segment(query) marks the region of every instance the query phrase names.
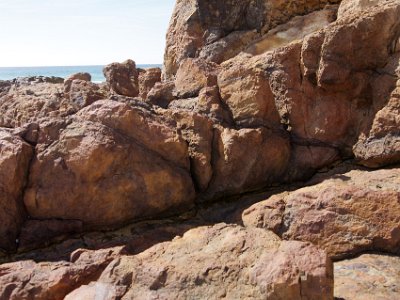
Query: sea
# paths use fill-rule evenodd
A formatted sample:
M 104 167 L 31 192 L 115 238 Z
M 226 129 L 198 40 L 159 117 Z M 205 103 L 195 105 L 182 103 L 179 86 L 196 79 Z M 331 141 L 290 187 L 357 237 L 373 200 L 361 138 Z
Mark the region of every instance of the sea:
M 104 66 L 100 65 L 95 66 L 61 66 L 39 67 L 0 67 L 0 80 L 9 80 L 20 77 L 41 76 L 46 76 L 50 77 L 52 76 L 65 78 L 72 74 L 80 72 L 85 72 L 90 73 L 92 77 L 92 81 L 98 83 L 106 81 L 102 71 Z M 162 67 L 162 64 L 138 64 L 137 67 L 142 68 Z

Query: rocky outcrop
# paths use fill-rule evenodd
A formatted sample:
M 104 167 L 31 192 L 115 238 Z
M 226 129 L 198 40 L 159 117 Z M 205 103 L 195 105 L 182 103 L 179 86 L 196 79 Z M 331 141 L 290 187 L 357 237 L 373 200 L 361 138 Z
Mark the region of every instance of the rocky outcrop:
M 281 242 L 274 234 L 255 229 L 247 229 L 222 224 L 212 227 L 201 227 L 190 231 L 170 242 L 159 244 L 136 256 L 117 258 L 104 271 L 97 282 L 82 287 L 69 294 L 66 299 L 95 299 L 90 296 L 99 291 L 109 292 L 107 299 L 121 298 L 126 299 L 165 298 L 220 298 L 239 299 L 248 298 L 259 299 L 263 298 L 274 299 L 333 299 L 332 278 L 332 268 L 331 263 L 324 253 L 311 245 L 299 242 Z
M 243 221 L 245 225 L 265 228 L 273 231 L 284 239 L 292 240 L 309 241 L 326 250 L 331 257 L 336 259 L 350 256 L 365 251 L 381 251 L 397 253 L 400 248 L 400 225 L 399 221 L 400 199 L 400 184 L 399 169 L 389 169 L 371 172 L 367 171 L 356 170 L 326 178 L 321 178 L 321 183 L 291 192 L 275 195 L 266 201 L 258 203 L 244 212 Z
M 147 98 L 148 94 L 155 85 L 156 83 L 161 82 L 161 69 L 159 68 L 149 68 L 139 73 L 139 79 L 138 77 L 139 85 L 139 96 L 144 100 L 148 99 Z
M 340 299 L 365 300 L 386 299 L 384 300 L 394 299 L 398 297 L 400 290 L 400 258 L 386 255 L 366 254 L 356 258 L 335 263 L 335 298 Z
M 70 124 L 65 124 L 62 131 L 51 144 L 45 140 L 37 145 L 37 153 L 32 163 L 29 182 L 25 194 L 24 201 L 29 215 L 35 218 L 46 219 L 81 220 L 86 227 L 94 228 L 119 225 L 136 218 L 152 217 L 168 211 L 175 213 L 191 206 L 194 198 L 194 190 L 190 175 L 186 144 L 173 127 L 144 109 L 113 101 L 100 101 L 80 112 Z
M 59 117 L 65 117 L 76 112 L 72 106 L 63 96 L 63 85 L 59 83 L 50 83 L 37 80 L 38 81 L 23 80 L 19 79 L 14 82 L 9 82 L 10 85 L 7 93 L 0 98 L 0 126 L 10 128 L 22 126 L 31 123 L 35 123 Z
M 211 87 L 217 84 L 218 67 L 216 64 L 199 59 L 187 59 L 182 62 L 179 68 L 176 75 L 175 85 L 176 89 L 177 97 L 182 98 L 186 98 L 198 96 L 200 90 L 206 87 Z
M 0 251 L 15 251 L 16 247 L 16 242 L 23 222 L 25 217 L 25 213 L 22 198 L 22 192 L 26 182 L 29 164 L 33 153 L 31 146 L 18 137 L 13 135 L 8 130 L 0 129 L 0 221 Z
M 139 95 L 139 73 L 136 67 L 135 61 L 128 60 L 122 63 L 113 63 L 104 67 L 103 72 L 108 84 L 110 91 L 117 94 L 130 97 L 135 97 Z
M 341 2 L 336 0 L 328 1 L 320 1 L 308 0 L 300 4 L 295 1 L 228 1 L 215 2 L 206 0 L 200 1 L 177 0 L 167 35 L 167 42 L 164 60 L 164 78 L 170 78 L 175 75 L 182 61 L 187 58 L 194 58 L 198 57 L 220 63 L 233 57 L 246 48 L 250 43 L 278 25 L 287 22 L 291 18 L 298 15 L 303 15 L 323 8 L 326 4 Z
M 399 206 L 399 162 L 400 3 L 396 0 L 378 1 L 328 1 L 199 1 L 178 0 L 168 33 L 163 81 L 160 69 L 138 69 L 132 60 L 104 67 L 107 84 L 91 83 L 89 74 L 75 74 L 65 80 L 43 77 L 20 79 L 0 83 L 0 261 L 13 263 L 0 266 L 0 299 L 65 299 L 197 298 L 333 299 L 332 259 L 338 260 L 371 251 L 384 251 L 398 255 L 400 247 Z M 337 267 L 339 283 L 348 280 L 336 297 L 353 297 L 346 286 L 368 286 L 369 274 L 357 278 Z M 389 282 L 385 275 L 377 279 Z
M 64 92 L 67 93 L 70 91 L 72 82 L 75 80 L 77 80 L 89 82 L 91 81 L 91 76 L 89 73 L 81 72 L 80 73 L 76 73 L 71 75 L 67 78 L 64 81 Z
M 58 299 L 62 299 L 72 290 L 97 278 L 108 264 L 119 254 L 121 249 L 116 248 L 112 250 L 91 252 L 81 249 L 74 252 L 71 256 L 70 261 L 53 263 L 49 262 L 36 263 L 33 261 L 23 261 L 14 263 L 0 265 L 0 299 L 8 299 L 12 300 L 23 299 L 39 299 L 43 300 Z

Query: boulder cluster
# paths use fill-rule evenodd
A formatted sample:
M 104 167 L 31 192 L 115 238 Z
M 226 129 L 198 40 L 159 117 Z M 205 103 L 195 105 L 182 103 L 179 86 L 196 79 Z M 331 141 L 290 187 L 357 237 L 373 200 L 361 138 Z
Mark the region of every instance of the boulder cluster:
M 99 84 L 91 82 L 91 74 L 79 73 L 66 78 L 30 77 L 0 82 L 0 272 L 0 299 L 273 299 L 396 299 L 400 292 L 400 229 L 400 2 L 396 0 L 307 0 L 303 1 L 251 0 L 177 0 L 169 28 L 163 68 L 139 69 L 133 60 L 107 65 L 103 70 L 106 82 Z

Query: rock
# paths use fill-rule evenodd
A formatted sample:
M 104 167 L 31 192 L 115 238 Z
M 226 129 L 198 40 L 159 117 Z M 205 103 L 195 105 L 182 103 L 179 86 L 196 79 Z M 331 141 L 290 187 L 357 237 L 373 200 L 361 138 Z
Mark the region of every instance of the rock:
M 399 223 L 400 197 L 400 182 L 399 169 L 393 169 L 371 171 L 355 170 L 342 174 L 335 175 L 330 178 L 320 178 L 321 183 L 294 191 L 276 195 L 265 201 L 254 205 L 243 213 L 243 221 L 246 226 L 252 226 L 261 227 L 273 231 L 284 239 L 290 240 L 309 241 L 327 251 L 330 256 L 334 259 L 348 257 L 366 251 L 377 250 L 396 253 L 400 246 L 400 227 Z
M 76 112 L 76 110 L 71 104 L 63 95 L 63 85 L 58 83 L 56 84 L 46 82 L 30 81 L 26 78 L 25 80 L 20 79 L 13 84 L 7 93 L 0 98 L 0 126 L 9 128 L 23 126 L 33 122 L 40 123 L 53 118 L 62 117 L 64 118 Z
M 121 252 L 119 248 L 93 252 L 89 251 L 78 250 L 72 254 L 70 262 L 58 262 L 54 263 L 48 262 L 35 263 L 34 261 L 22 261 L 14 263 L 4 264 L 0 266 L 0 299 L 8 299 L 12 300 L 25 299 L 29 300 L 38 299 L 46 300 L 57 299 L 63 299 L 71 291 L 97 278 L 108 264 Z
M 125 299 L 169 298 L 178 299 L 190 298 L 265 299 L 333 299 L 333 291 L 332 264 L 324 252 L 307 243 L 280 241 L 274 234 L 256 229 L 245 229 L 238 226 L 221 224 L 211 227 L 202 227 L 186 232 L 183 237 L 177 237 L 173 241 L 159 244 L 136 256 L 124 256 L 116 259 L 106 268 L 98 281 L 71 293 L 68 297 L 77 299 L 103 291 L 106 286 L 112 295 L 121 290 Z
M 223 1 L 215 2 L 206 0 L 200 1 L 178 0 L 175 6 L 168 30 L 164 66 L 164 76 L 166 80 L 174 77 L 182 61 L 187 58 L 196 58 L 200 55 L 203 59 L 207 59 L 210 52 L 210 60 L 219 63 L 231 58 L 244 49 L 256 38 L 278 25 L 286 22 L 296 15 L 303 15 L 322 8 L 328 3 L 338 3 L 338 0 L 324 1 L 307 0 L 301 5 L 293 1 L 286 2 L 278 1 L 255 1 L 248 0 L 238 3 L 234 1 Z
M 148 94 L 155 85 L 157 83 L 161 81 L 161 69 L 159 68 L 149 68 L 140 73 L 139 74 L 139 79 L 138 77 L 139 85 L 139 97 L 145 100 L 146 99 Z
M 186 98 L 198 96 L 198 92 L 205 87 L 211 87 L 216 85 L 217 81 L 218 69 L 218 65 L 204 60 L 198 59 L 185 59 L 181 64 L 177 72 L 175 81 L 176 91 L 179 98 Z
M 259 35 L 256 30 L 245 30 L 241 31 L 235 31 L 220 39 L 219 39 L 211 44 L 204 46 L 201 50 L 199 54 L 199 58 L 213 62 L 219 64 L 233 57 L 234 57 L 247 47 L 254 40 L 259 37 Z
M 231 64 L 223 66 L 223 69 L 218 77 L 218 85 L 220 90 L 222 101 L 228 106 L 232 113 L 235 123 L 241 126 L 259 126 L 265 124 L 279 124 L 280 118 L 275 105 L 274 99 L 265 70 L 258 67 L 259 63 L 259 59 L 254 62 L 252 61 L 238 60 Z
M 194 181 L 199 191 L 205 191 L 207 188 L 211 180 L 213 172 L 211 162 L 212 164 L 212 154 L 213 130 L 213 123 L 208 118 L 192 112 L 177 112 L 173 114 L 173 116 L 177 122 L 178 129 L 179 127 L 183 137 L 189 145 L 188 151 L 191 163 L 191 170 Z
M 66 96 L 70 98 L 71 104 L 75 106 L 77 111 L 99 100 L 107 98 L 107 94 L 103 92 L 97 84 L 88 81 L 78 80 L 73 80 L 69 85 L 68 92 Z
M 67 93 L 70 91 L 72 81 L 77 80 L 85 81 L 90 82 L 91 80 L 91 75 L 88 73 L 81 72 L 79 73 L 73 74 L 66 78 L 64 82 L 64 92 Z
M 1 79 L 0 84 L 0 97 L 2 97 L 8 93 L 11 88 L 13 83 L 11 83 L 13 82 L 8 80 L 6 81 L 2 81 Z
M 306 36 L 319 30 L 327 26 L 335 20 L 337 11 L 336 6 L 329 6 L 325 9 L 308 14 L 304 16 L 297 16 L 286 23 L 280 25 L 269 31 L 264 35 L 251 43 L 243 50 L 243 53 L 254 55 L 258 55 L 279 48 L 297 40 L 301 40 Z
M 369 132 L 361 135 L 358 142 L 353 148 L 354 154 L 361 164 L 374 168 L 392 164 L 400 162 L 400 77 L 400 54 L 395 57 L 395 65 L 391 68 L 392 70 L 386 70 L 394 76 L 398 78 L 396 85 L 392 92 L 386 105 L 376 114 Z M 397 66 L 396 70 L 392 73 L 393 69 Z
M 28 174 L 29 166 L 33 152 L 31 146 L 18 137 L 13 135 L 5 129 L 0 129 L 0 221 L 0 250 L 13 251 L 16 249 L 16 241 L 23 222 L 26 216 L 22 200 L 23 192 Z
M 213 176 L 206 193 L 202 197 L 209 200 L 214 200 L 218 198 L 259 189 L 277 182 L 281 182 L 284 173 L 288 165 L 290 154 L 290 147 L 289 140 L 284 136 L 264 128 L 254 129 L 245 129 L 237 130 L 225 128 L 219 128 L 214 131 L 213 153 L 212 158 Z
M 151 103 L 152 104 L 163 108 L 167 108 L 171 101 L 172 102 L 175 98 L 176 94 L 175 89 L 175 83 L 172 81 L 166 81 L 168 82 L 156 83 L 155 85 L 150 91 L 147 96 L 147 102 Z
M 233 123 L 231 112 L 222 104 L 221 100 L 218 87 L 214 86 L 215 87 L 208 87 L 201 90 L 199 94 L 198 101 L 197 100 L 195 111 L 201 114 L 206 116 L 210 119 L 215 123 L 222 124 L 227 127 L 231 126 Z
M 373 7 L 380 6 L 378 5 L 382 3 L 381 2 L 380 0 L 342 0 L 342 1 L 339 8 L 338 15 L 338 19 L 341 19 L 347 16 L 357 14 L 373 9 Z
M 111 92 L 122 95 L 130 97 L 135 97 L 139 95 L 139 83 L 138 79 L 139 75 L 135 62 L 131 60 L 128 60 L 122 63 L 113 63 L 108 65 L 104 67 L 103 72 Z
M 120 299 L 124 294 L 126 292 L 126 288 L 120 287 L 115 287 L 110 284 L 99 283 L 98 282 L 92 283 L 88 285 L 83 285 L 79 288 L 68 294 L 63 300 L 90 299 L 98 299 L 98 298 L 106 300 L 116 299 Z
M 98 101 L 82 111 L 71 124 L 67 125 L 51 144 L 46 147 L 37 146 L 37 154 L 32 164 L 29 183 L 24 197 L 25 205 L 30 216 L 41 219 L 82 220 L 85 229 L 117 226 L 133 220 L 164 215 L 176 214 L 192 207 L 194 198 L 194 188 L 189 171 L 187 146 L 186 142 L 177 135 L 176 130 L 161 119 L 153 116 L 149 112 L 113 101 Z
M 240 128 L 250 128 L 263 126 L 276 129 L 286 129 L 290 135 L 292 143 L 296 148 L 291 159 L 293 167 L 288 181 L 306 177 L 316 169 L 305 167 L 310 171 L 303 172 L 305 162 L 318 168 L 327 166 L 338 158 L 349 158 L 355 154 L 362 159 L 370 154 L 357 153 L 370 150 L 353 150 L 355 143 L 365 144 L 361 135 L 368 137 L 370 128 L 376 113 L 386 105 L 390 99 L 390 94 L 396 94 L 395 87 L 398 75 L 388 67 L 399 55 L 391 52 L 393 40 L 397 40 L 400 26 L 399 14 L 400 6 L 394 1 L 389 1 L 361 14 L 352 14 L 317 31 L 306 36 L 303 41 L 297 40 L 276 49 L 263 45 L 254 48 L 254 56 L 250 51 L 222 63 L 218 81 L 222 100 L 228 107 L 232 113 L 236 126 Z M 380 165 L 395 163 L 397 155 L 397 138 L 391 139 L 385 159 Z M 312 14 L 325 16 L 323 24 L 327 24 L 326 14 L 329 10 Z M 279 26 L 265 35 L 266 41 L 275 30 L 279 31 Z M 297 28 L 287 31 L 295 35 Z M 325 155 L 321 149 L 325 149 L 330 153 Z M 371 75 L 371 70 L 376 70 L 375 75 Z M 343 42 L 351 37 L 351 42 Z M 312 156 L 305 147 L 309 147 Z M 291 22 L 296 23 L 295 18 Z
M 173 163 L 188 170 L 189 169 L 188 148 L 187 143 L 180 135 L 176 126 L 176 122 L 171 118 L 165 115 L 158 115 L 146 108 L 108 100 L 104 100 L 96 103 L 78 113 L 77 116 L 80 120 L 90 121 L 94 123 L 100 123 L 121 133 L 137 141 L 144 146 L 158 154 L 165 160 Z
M 394 256 L 370 254 L 365 254 L 356 258 L 335 263 L 334 269 L 335 285 L 335 289 L 334 294 L 337 299 L 368 300 L 374 300 L 378 299 L 387 300 L 396 299 L 400 292 L 400 258 Z

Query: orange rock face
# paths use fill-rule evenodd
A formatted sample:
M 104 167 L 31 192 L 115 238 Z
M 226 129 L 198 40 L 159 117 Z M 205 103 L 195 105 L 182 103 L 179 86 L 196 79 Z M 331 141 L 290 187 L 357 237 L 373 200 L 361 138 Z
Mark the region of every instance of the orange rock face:
M 124 299 L 167 298 L 218 298 L 241 299 L 245 298 L 294 299 L 333 299 L 332 278 L 332 265 L 326 254 L 309 244 L 298 242 L 282 242 L 274 234 L 256 229 L 244 229 L 240 227 L 220 224 L 213 227 L 202 227 L 189 231 L 181 238 L 175 238 L 172 242 L 162 243 L 136 256 L 118 258 L 105 269 L 97 283 L 84 286 L 68 295 L 66 299 L 79 299 L 87 295 L 92 295 L 105 288 L 111 294 L 116 294 Z M 118 290 L 123 293 L 118 295 Z
M 16 241 L 23 221 L 25 217 L 25 213 L 22 200 L 22 192 L 25 185 L 28 173 L 29 164 L 33 153 L 31 146 L 18 137 L 4 129 L 0 129 L 0 225 L 0 250 L 13 251 L 16 249 Z
M 107 83 L 93 84 L 88 73 L 75 74 L 67 78 L 32 77 L 0 82 L 0 261 L 8 264 L 0 265 L 0 299 L 186 299 L 196 298 L 257 299 L 333 299 L 333 271 L 330 259 L 352 258 L 367 251 L 380 251 L 398 254 L 400 247 L 400 118 L 400 4 L 398 0 L 358 0 L 302 1 L 239 1 L 177 0 L 167 37 L 164 69 L 137 69 L 134 60 L 111 64 L 103 68 Z M 359 261 L 337 262 L 337 297 L 388 296 L 368 280 L 392 283 L 388 275 L 365 271 L 379 261 L 364 261 L 362 255 Z M 366 290 L 351 293 L 348 286 Z M 355 269 L 361 264 L 367 266 L 358 273 Z
M 371 172 L 365 171 L 353 171 L 328 178 L 323 178 L 321 183 L 291 192 L 276 195 L 265 201 L 257 204 L 245 211 L 243 215 L 243 221 L 246 226 L 260 227 L 272 230 L 284 239 L 306 241 L 311 242 L 326 250 L 332 258 L 340 258 L 356 254 L 365 251 L 377 250 L 396 253 L 400 246 L 400 225 L 399 221 L 400 197 L 400 182 L 399 169 L 390 169 Z
M 155 85 L 157 83 L 161 81 L 161 69 L 159 68 L 149 68 L 139 73 L 139 79 L 138 77 L 139 83 L 139 95 L 143 100 L 147 99 L 148 94 L 150 91 Z
M 128 60 L 122 63 L 113 63 L 104 67 L 103 72 L 106 79 L 111 92 L 113 92 L 117 94 L 131 97 L 135 97 L 139 95 L 139 73 L 136 67 L 135 61 Z

